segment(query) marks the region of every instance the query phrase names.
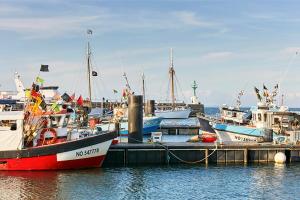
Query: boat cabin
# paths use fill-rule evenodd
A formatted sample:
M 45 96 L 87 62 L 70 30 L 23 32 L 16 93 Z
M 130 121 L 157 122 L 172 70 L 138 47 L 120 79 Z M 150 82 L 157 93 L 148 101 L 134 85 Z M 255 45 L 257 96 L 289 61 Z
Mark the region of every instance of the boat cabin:
M 24 112 L 22 111 L 11 111 L 9 112 L 0 112 L 0 151 L 15 150 L 19 150 L 23 148 L 23 126 Z
M 253 125 L 258 128 L 272 128 L 275 133 L 282 134 L 284 135 L 289 133 L 290 131 L 299 130 L 300 128 L 300 115 L 296 113 L 288 111 L 288 107 L 274 108 L 269 108 L 265 106 L 258 106 L 257 108 L 252 109 L 252 125 Z
M 248 122 L 250 120 L 247 120 L 247 112 L 232 107 L 222 106 L 220 109 L 221 120 L 222 120 L 229 123 L 235 123 L 244 124 Z

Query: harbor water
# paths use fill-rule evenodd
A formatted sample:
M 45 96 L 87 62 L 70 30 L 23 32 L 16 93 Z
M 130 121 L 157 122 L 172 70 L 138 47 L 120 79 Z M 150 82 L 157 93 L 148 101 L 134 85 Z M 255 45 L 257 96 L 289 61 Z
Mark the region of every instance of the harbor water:
M 184 165 L 160 167 L 109 168 L 105 168 L 71 171 L 19 172 L 0 172 L 0 199 L 90 199 L 103 199 L 107 200 L 112 199 L 156 199 L 224 199 L 291 199 L 300 199 L 299 192 L 300 164 L 282 165 L 266 164 L 264 165 L 229 165 L 225 166 L 219 165 Z

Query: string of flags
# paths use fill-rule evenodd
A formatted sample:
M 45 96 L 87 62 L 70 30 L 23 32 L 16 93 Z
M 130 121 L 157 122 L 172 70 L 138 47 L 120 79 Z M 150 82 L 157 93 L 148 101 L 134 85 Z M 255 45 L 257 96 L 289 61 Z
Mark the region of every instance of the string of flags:
M 61 106 L 65 103 L 74 103 L 78 106 L 83 106 L 84 101 L 81 95 L 79 96 L 77 100 L 75 100 L 75 94 L 74 92 L 71 96 L 65 92 L 64 94 L 60 96 L 61 95 L 56 94 L 52 99 L 52 103 L 49 102 L 47 106 L 47 104 L 44 96 L 40 90 L 41 86 L 45 83 L 44 79 L 39 76 L 37 76 L 30 89 L 26 89 L 25 91 L 25 95 L 27 100 L 29 104 L 26 106 L 28 111 L 36 115 L 39 113 L 48 112 L 59 112 L 63 110 L 63 106 Z M 40 71 L 44 72 L 48 72 L 49 70 L 48 65 L 41 65 Z
M 275 85 L 273 91 L 270 93 L 267 87 L 263 84 L 263 92 L 261 96 L 260 91 L 257 87 L 254 87 L 255 92 L 257 96 L 257 100 L 258 98 L 259 102 L 262 102 L 263 99 L 262 96 L 266 98 L 264 98 L 266 104 L 268 105 L 274 103 L 276 99 L 274 98 L 278 95 L 278 91 L 279 85 L 277 84 Z

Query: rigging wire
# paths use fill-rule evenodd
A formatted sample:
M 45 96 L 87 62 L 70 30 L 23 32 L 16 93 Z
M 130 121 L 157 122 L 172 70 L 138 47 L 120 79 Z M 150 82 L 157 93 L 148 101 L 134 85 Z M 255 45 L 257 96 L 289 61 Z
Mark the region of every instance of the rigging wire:
M 281 77 L 280 77 L 278 85 L 279 85 L 279 89 L 278 94 L 279 92 L 279 95 L 282 90 L 282 84 L 284 80 L 285 80 L 288 73 L 290 69 L 291 65 L 295 58 L 298 54 L 297 50 L 295 53 L 296 54 L 293 54 L 290 58 L 287 66 L 284 72 L 283 72 Z
M 186 99 L 186 98 L 183 92 L 182 88 L 176 75 L 175 74 L 175 79 L 178 84 L 179 90 L 180 88 L 180 91 L 182 94 L 184 101 L 187 102 Z

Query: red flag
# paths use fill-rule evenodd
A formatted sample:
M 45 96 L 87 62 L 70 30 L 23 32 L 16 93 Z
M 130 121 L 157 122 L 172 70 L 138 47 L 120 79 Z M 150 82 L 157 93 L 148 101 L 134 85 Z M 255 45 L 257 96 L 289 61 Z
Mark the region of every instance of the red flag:
M 83 104 L 83 99 L 81 95 L 80 95 L 78 99 L 77 100 L 77 104 L 80 106 L 84 105 Z
M 73 93 L 71 97 L 70 95 L 70 97 L 72 101 L 75 99 L 75 93 Z
M 34 90 L 31 90 L 31 94 L 32 98 L 37 99 L 35 98 L 40 97 L 40 94 Z

